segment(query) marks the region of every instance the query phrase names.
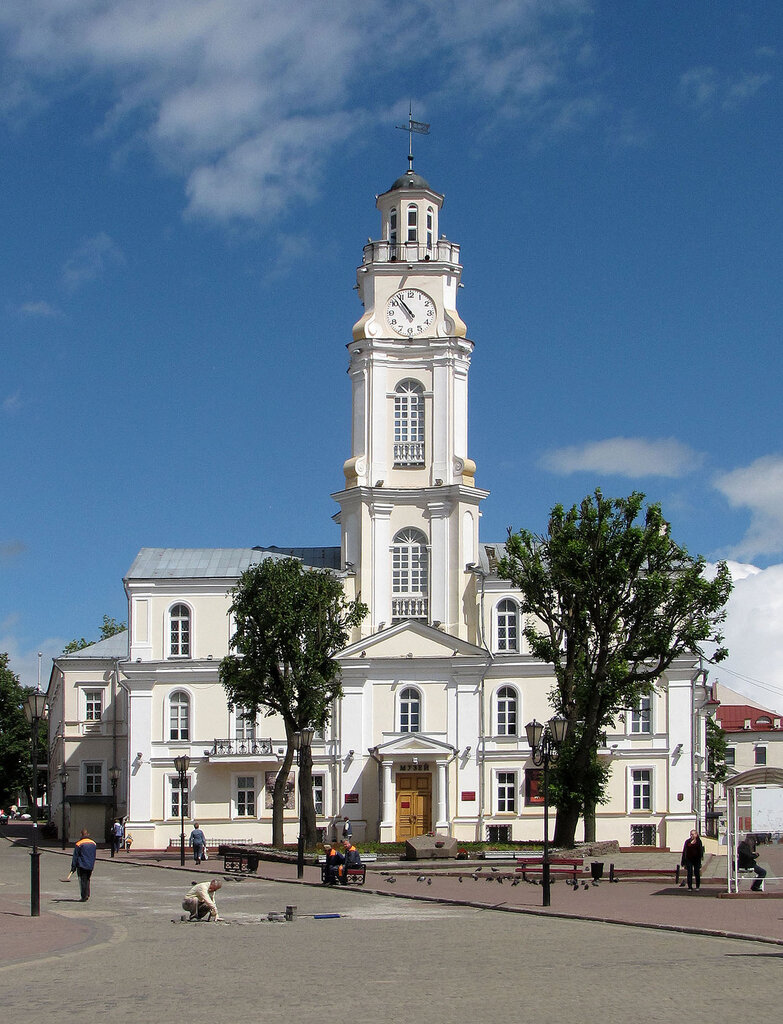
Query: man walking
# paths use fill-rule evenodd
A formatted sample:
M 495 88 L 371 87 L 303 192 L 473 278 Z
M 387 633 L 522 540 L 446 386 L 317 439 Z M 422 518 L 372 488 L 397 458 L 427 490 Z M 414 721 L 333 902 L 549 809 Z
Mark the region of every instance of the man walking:
M 76 842 L 72 857 L 71 872 L 76 871 L 79 877 L 81 896 L 81 901 L 86 902 L 90 897 L 90 887 L 91 875 L 94 868 L 97 850 L 96 843 L 90 837 L 87 829 L 82 829 L 80 839 Z
M 206 842 L 206 838 L 204 833 L 200 828 L 198 822 L 194 822 L 194 827 L 189 836 L 189 845 L 193 848 L 194 862 L 198 865 L 204 857 L 204 853 Z

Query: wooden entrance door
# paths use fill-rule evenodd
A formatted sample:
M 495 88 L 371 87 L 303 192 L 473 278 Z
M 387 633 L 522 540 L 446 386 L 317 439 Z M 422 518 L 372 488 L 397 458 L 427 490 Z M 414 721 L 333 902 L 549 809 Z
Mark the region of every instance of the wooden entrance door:
M 401 842 L 428 833 L 432 827 L 431 807 L 432 803 L 432 783 L 430 774 L 408 774 L 399 773 L 396 778 L 396 841 Z

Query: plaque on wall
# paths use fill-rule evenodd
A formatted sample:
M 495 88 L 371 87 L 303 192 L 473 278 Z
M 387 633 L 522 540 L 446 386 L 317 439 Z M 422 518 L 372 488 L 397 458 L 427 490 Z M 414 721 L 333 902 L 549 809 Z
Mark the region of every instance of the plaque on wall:
M 358 793 L 345 793 L 344 796 L 344 804 L 359 804 L 359 797 Z

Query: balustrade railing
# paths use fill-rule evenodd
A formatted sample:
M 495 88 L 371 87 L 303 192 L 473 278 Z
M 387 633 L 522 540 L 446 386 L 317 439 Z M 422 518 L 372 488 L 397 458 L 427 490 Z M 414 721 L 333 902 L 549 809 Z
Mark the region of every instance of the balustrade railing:
M 425 461 L 425 447 L 424 442 L 396 442 L 394 445 L 394 464 L 400 466 L 407 466 L 424 465 Z
M 254 738 L 250 739 L 228 738 L 213 739 L 213 746 L 210 753 L 210 757 L 247 756 L 259 756 L 272 754 L 272 738 Z
M 408 619 L 428 621 L 428 597 L 394 597 L 392 600 L 392 621 L 399 621 Z
M 388 240 L 369 241 L 363 248 L 363 263 L 378 262 L 420 262 L 435 261 L 459 264 L 459 246 L 445 240 L 441 240 L 428 244 L 416 241 L 402 241 L 392 242 Z

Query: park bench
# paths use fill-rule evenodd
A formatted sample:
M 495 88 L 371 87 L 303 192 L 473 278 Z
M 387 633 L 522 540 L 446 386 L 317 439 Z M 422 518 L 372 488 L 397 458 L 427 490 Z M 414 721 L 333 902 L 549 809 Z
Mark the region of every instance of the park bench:
M 561 875 L 571 875 L 574 883 L 578 882 L 578 875 L 583 867 L 583 859 L 555 857 L 549 858 L 550 876 Z M 522 875 L 523 880 L 527 881 L 527 875 L 543 875 L 543 857 L 527 857 L 518 860 L 515 872 Z
M 343 884 L 349 884 L 364 885 L 366 878 L 366 865 L 363 863 L 358 866 L 345 868 L 347 867 L 342 864 L 343 874 L 345 881 Z M 326 869 L 325 856 L 321 855 L 319 858 L 319 863 L 321 870 L 321 877 L 322 883 L 326 883 Z M 367 860 L 372 861 L 376 860 L 376 855 L 372 854 L 367 854 Z
M 257 871 L 260 859 L 259 853 L 253 850 L 243 849 L 241 844 L 218 844 L 218 855 L 224 858 L 224 872 L 248 872 L 253 873 Z

